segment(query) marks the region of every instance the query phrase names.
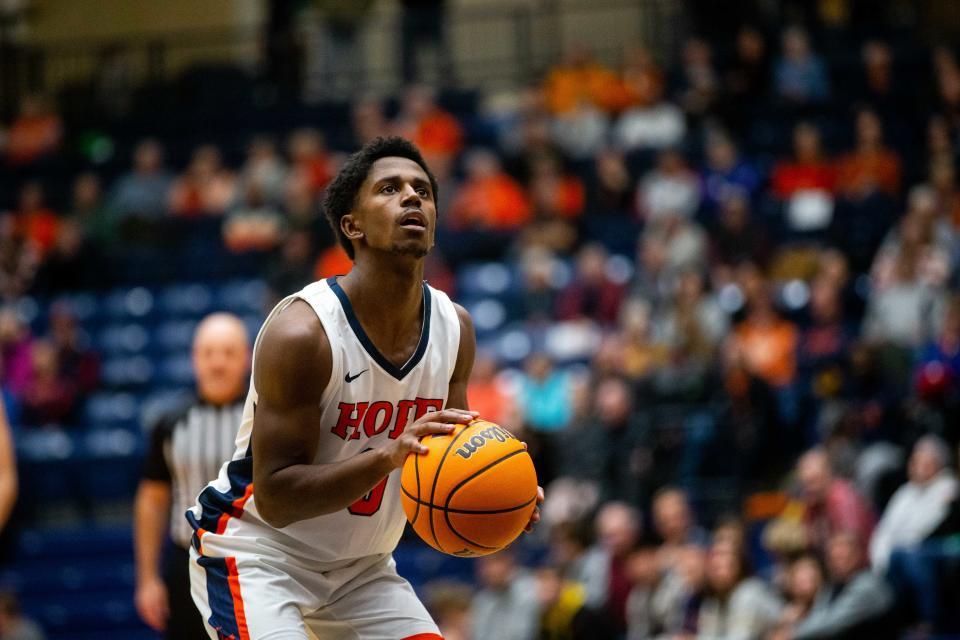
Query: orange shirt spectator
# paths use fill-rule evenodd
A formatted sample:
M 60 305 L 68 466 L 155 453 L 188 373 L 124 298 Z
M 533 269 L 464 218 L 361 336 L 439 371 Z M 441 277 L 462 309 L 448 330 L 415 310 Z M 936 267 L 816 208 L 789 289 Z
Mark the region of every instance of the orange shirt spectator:
M 501 230 L 513 229 L 526 223 L 531 217 L 531 205 L 521 185 L 501 170 L 498 159 L 490 152 L 480 151 L 472 154 L 467 163 L 468 179 L 461 188 L 450 208 L 450 225 L 454 228 L 485 228 Z
M 45 101 L 38 96 L 29 96 L 23 99 L 20 115 L 10 128 L 7 149 L 8 159 L 11 164 L 24 165 L 32 163 L 40 158 L 53 152 L 59 147 L 62 136 L 62 123 L 58 115 L 50 111 Z
M 393 127 L 397 134 L 412 140 L 419 148 L 428 162 L 436 161 L 443 162 L 460 152 L 463 146 L 464 131 L 456 118 L 437 105 L 433 92 L 426 87 L 414 86 L 409 89 L 404 96 L 402 107 Z
M 185 216 L 214 215 L 222 214 L 232 203 L 236 195 L 236 179 L 232 172 L 222 166 L 219 149 L 211 145 L 200 146 L 195 152 L 190 165 L 184 175 L 177 179 L 172 186 L 169 194 L 170 208 L 174 215 Z
M 570 219 L 577 217 L 583 212 L 585 205 L 585 187 L 580 179 L 572 175 L 563 175 L 553 161 L 548 158 L 536 165 L 530 184 L 530 194 L 536 211 L 540 214 Z
M 837 170 L 837 190 L 846 195 L 855 197 L 868 194 L 877 190 L 889 196 L 896 196 L 900 190 L 901 180 L 901 167 L 899 158 L 895 152 L 883 146 L 880 119 L 871 111 L 864 110 L 859 113 L 856 120 L 857 140 L 856 148 L 839 160 Z
M 783 387 L 788 385 L 794 380 L 797 366 L 796 359 L 796 352 L 799 336 L 796 326 L 792 323 L 779 317 L 771 310 L 764 309 L 753 312 L 741 323 L 735 329 L 732 337 L 735 349 L 746 366 L 752 373 L 774 387 Z
M 468 403 L 472 411 L 477 411 L 482 419 L 501 424 L 510 424 L 516 409 L 512 396 L 501 382 L 497 380 L 497 366 L 495 360 L 490 356 L 481 352 L 477 356 L 468 389 Z
M 608 111 L 622 108 L 624 101 L 624 85 L 615 73 L 594 60 L 588 50 L 576 49 L 568 53 L 564 62 L 554 68 L 548 73 L 544 86 L 544 95 L 546 107 L 554 114 L 561 114 L 571 111 L 582 101 Z

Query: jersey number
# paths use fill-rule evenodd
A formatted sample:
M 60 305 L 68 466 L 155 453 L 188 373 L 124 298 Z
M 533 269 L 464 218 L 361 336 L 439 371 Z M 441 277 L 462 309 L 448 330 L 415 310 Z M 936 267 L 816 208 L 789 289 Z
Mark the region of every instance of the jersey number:
M 386 477 L 381 481 L 368 493 L 348 507 L 348 511 L 353 515 L 366 516 L 372 516 L 380 509 L 387 482 L 390 477 Z
M 389 476 L 387 476 L 376 485 L 366 494 L 348 507 L 348 511 L 353 515 L 364 516 L 371 516 L 377 512 L 380 508 Z M 371 450 L 369 447 L 362 452 Z

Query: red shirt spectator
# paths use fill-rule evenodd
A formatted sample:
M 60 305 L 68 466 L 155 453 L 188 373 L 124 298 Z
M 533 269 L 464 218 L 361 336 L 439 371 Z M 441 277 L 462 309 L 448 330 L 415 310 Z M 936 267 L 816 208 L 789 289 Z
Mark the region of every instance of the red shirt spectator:
M 34 244 L 41 257 L 45 256 L 54 247 L 60 227 L 60 220 L 54 212 L 46 206 L 44 193 L 42 188 L 36 181 L 24 185 L 20 195 L 20 206 L 16 216 L 16 226 L 20 235 Z
M 836 181 L 836 169 L 823 157 L 819 133 L 813 125 L 806 123 L 799 123 L 794 132 L 794 156 L 792 160 L 781 161 L 775 166 L 771 179 L 773 191 L 779 198 L 786 199 L 798 191 L 806 189 L 821 190 L 833 192 Z
M 817 549 L 824 550 L 831 535 L 843 532 L 856 536 L 863 548 L 867 548 L 875 523 L 875 517 L 866 500 L 860 495 L 849 481 L 834 476 L 827 453 L 821 449 L 813 449 L 802 456 L 797 466 L 797 471 L 803 491 L 804 514 L 803 519 L 810 543 Z
M 605 273 L 607 252 L 599 245 L 588 245 L 581 250 L 577 260 L 577 273 L 573 279 L 560 294 L 556 306 L 556 316 L 562 320 L 573 320 L 583 318 L 590 318 L 601 323 L 611 325 L 617 322 L 625 290 L 623 285 L 611 281 Z

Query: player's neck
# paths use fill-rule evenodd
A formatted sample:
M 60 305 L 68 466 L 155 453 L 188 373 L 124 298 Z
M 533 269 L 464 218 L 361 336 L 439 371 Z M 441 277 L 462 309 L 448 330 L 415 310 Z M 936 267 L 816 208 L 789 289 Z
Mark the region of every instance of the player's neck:
M 340 283 L 358 314 L 366 320 L 375 322 L 379 318 L 387 320 L 395 327 L 399 319 L 401 326 L 409 322 L 418 322 L 422 311 L 422 286 L 425 261 L 421 259 L 399 262 L 395 258 L 382 264 L 370 255 L 365 260 L 356 262 L 350 272 L 340 279 Z

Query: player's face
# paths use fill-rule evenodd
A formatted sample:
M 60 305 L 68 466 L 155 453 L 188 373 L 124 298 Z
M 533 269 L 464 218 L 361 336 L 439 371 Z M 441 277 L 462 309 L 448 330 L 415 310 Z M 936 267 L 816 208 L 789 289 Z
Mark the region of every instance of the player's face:
M 348 236 L 373 249 L 416 258 L 423 258 L 433 246 L 436 221 L 436 205 L 429 178 L 424 170 L 415 162 L 407 158 L 387 157 L 376 160 L 360 190 L 355 211 L 344 217 L 344 230 Z

